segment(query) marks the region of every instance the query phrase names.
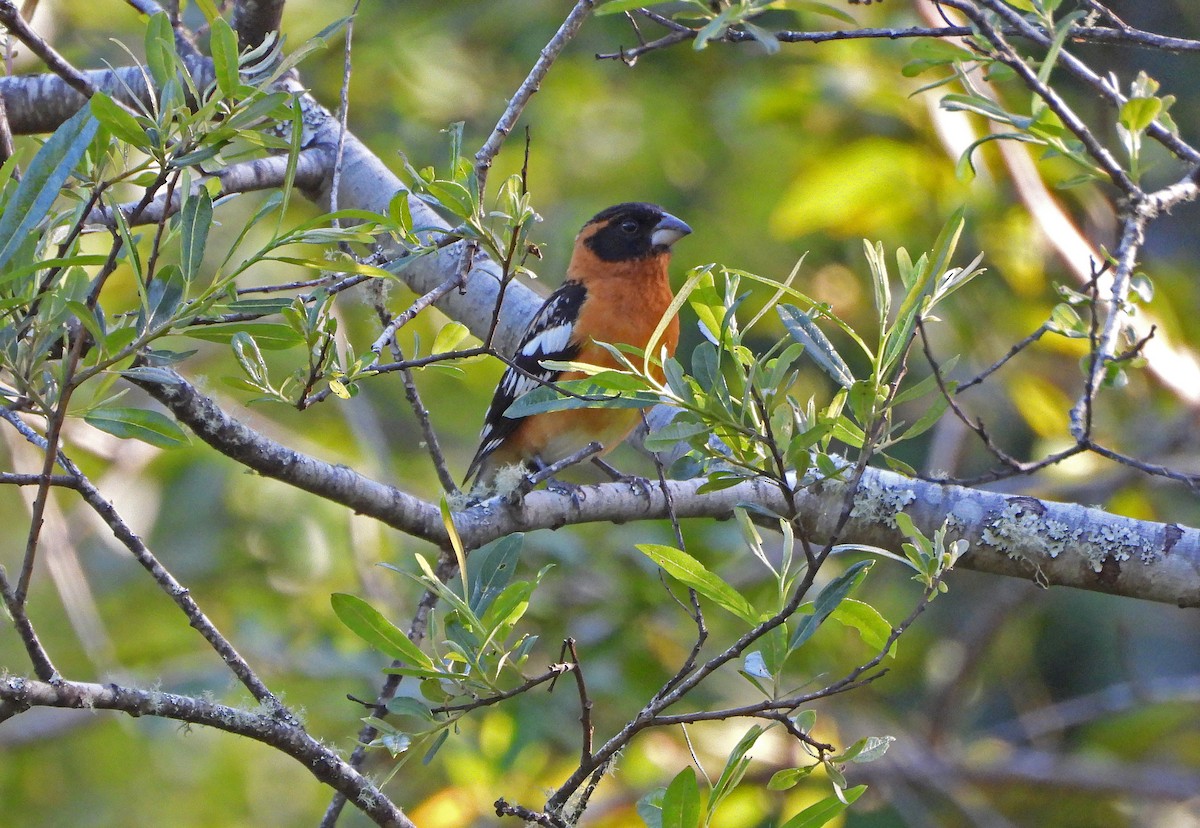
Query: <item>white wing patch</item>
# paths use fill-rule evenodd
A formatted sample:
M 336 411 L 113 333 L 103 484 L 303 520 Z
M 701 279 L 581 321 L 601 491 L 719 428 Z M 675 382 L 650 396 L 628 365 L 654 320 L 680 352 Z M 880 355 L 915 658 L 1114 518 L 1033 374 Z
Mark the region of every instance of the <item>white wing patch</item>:
M 557 325 L 538 332 L 524 343 L 518 352 L 522 355 L 540 360 L 563 351 L 570 341 L 573 325 L 567 323 Z
M 568 281 L 550 296 L 534 318 L 513 358 L 513 363 L 501 378 L 486 416 L 480 439 L 480 446 L 467 474 L 468 479 L 484 466 L 488 457 L 504 444 L 505 440 L 514 433 L 523 419 L 505 417 L 504 413 L 514 401 L 543 383 L 556 381 L 561 372 L 542 366 L 542 360 L 568 361 L 578 356 L 580 344 L 572 341 L 573 328 L 587 295 L 586 287 L 576 281 Z

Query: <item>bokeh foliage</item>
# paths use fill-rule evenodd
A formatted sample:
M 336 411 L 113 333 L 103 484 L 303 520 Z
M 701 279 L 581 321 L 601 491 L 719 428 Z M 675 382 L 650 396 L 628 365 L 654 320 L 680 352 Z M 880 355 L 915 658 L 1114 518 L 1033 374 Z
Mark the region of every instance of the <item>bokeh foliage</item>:
M 529 263 L 550 288 L 557 284 L 578 224 L 603 206 L 632 198 L 661 202 L 697 230 L 676 252 L 678 269 L 712 261 L 781 279 L 806 252 L 798 284 L 860 330 L 875 316 L 861 239 L 925 250 L 954 209 L 966 206 L 965 250 L 983 250 L 988 273 L 944 306 L 934 345 L 972 375 L 1047 318 L 1069 278 L 1016 196 L 991 146 L 977 153 L 978 176 L 964 181 L 931 112 L 939 92 L 912 94 L 927 77 L 905 78 L 900 67 L 921 54 L 912 41 L 785 45 L 771 57 L 754 45 L 683 46 L 645 56 L 633 67 L 591 57 L 634 41 L 618 15 L 593 19 L 553 70 L 524 117 L 531 134 L 529 184 L 542 221 L 533 232 L 545 258 Z M 383 663 L 332 616 L 329 593 L 365 594 L 397 621 L 412 613 L 412 584 L 376 563 L 407 568 L 423 545 L 281 484 L 252 476 L 196 445 L 162 452 L 81 428 L 71 434 L 91 472 L 220 625 L 317 734 L 344 747 L 362 709 L 344 697 L 371 698 Z M 1170 608 L 956 572 L 949 591 L 905 637 L 886 677 L 864 691 L 822 703 L 817 735 L 848 744 L 867 732 L 887 732 L 983 768 L 1027 748 L 1016 716 L 1116 684 L 1192 676 L 1200 667 L 1196 620 Z M 47 723 L 0 736 L 0 803 L 13 824 L 40 824 L 48 813 L 74 824 L 312 824 L 326 799 L 301 768 L 259 745 L 158 722 L 34 713 L 20 719 Z M 464 146 L 477 147 L 562 16 L 560 3 L 448 3 L 364 4 L 355 31 L 349 126 L 385 160 L 444 165 L 450 124 L 465 122 Z M 601 732 L 617 726 L 666 678 L 690 645 L 689 631 L 635 543 L 674 543 L 668 526 L 628 525 L 544 532 L 525 539 L 524 578 L 553 562 L 527 618 L 541 638 L 532 663 L 549 663 L 566 635 L 579 642 Z M 56 576 L 38 578 L 32 598 L 44 639 L 68 673 L 188 690 L 227 682 L 211 654 L 67 496 Z M 562 689 L 524 697 L 469 722 L 428 767 L 412 762 L 389 788 L 421 825 L 491 824 L 495 792 L 532 799 L 566 772 L 576 747 L 574 699 Z M 995 812 L 1021 825 L 1166 824 L 1174 806 L 1161 804 L 1132 817 L 1128 798 L 993 774 L 946 774 L 936 790 L 879 764 L 860 771 L 873 788 L 847 815 L 847 825 L 955 824 Z M 302 413 L 279 406 L 235 408 L 239 416 L 305 450 L 432 496 L 438 485 L 395 377 L 371 381 L 351 400 L 330 399 Z M 1078 343 L 1050 337 L 968 402 L 1013 454 L 1036 457 L 1066 440 L 1066 413 L 1081 384 Z M 1150 772 L 1196 775 L 1197 736 L 1188 725 L 1194 706 L 1144 703 L 1031 741 L 1075 761 L 1145 762 Z M 1108 443 L 1188 465 L 1196 453 L 1188 409 L 1149 378 L 1134 372 L 1128 388 L 1102 396 L 1101 432 Z M 1050 471 L 1023 492 L 1096 503 L 1132 516 L 1197 524 L 1195 496 L 1089 460 Z M 1157 287 L 1151 309 L 1178 341 L 1196 342 L 1196 204 L 1155 226 L 1143 264 Z M 481 361 L 417 376 L 456 472 L 465 466 L 500 365 Z M 636 744 L 604 787 L 592 825 L 632 825 L 635 801 L 687 760 L 687 746 L 673 734 L 657 733 Z M 108 38 L 139 48 L 143 27 L 132 13 L 63 0 L 54 7 L 55 42 L 79 66 L 127 60 Z M 1086 48 L 1128 82 L 1143 65 L 1180 99 L 1172 112 L 1185 135 L 1200 133 L 1194 59 L 1125 49 Z M 684 525 L 689 550 L 725 579 L 753 592 L 762 575 L 731 523 Z M 745 787 L 726 804 L 725 826 L 764 826 L 822 794 L 816 783 L 779 795 Z M 1104 187 L 1080 186 L 1057 194 L 1088 235 L 1111 246 L 1112 217 Z M 813 640 L 812 672 L 842 672 L 870 655 L 853 632 L 826 625 Z M 903 570 L 878 564 L 863 590 L 888 619 L 903 618 L 918 592 Z M 1200 21 L 1185 0 L 1150 8 L 1113 3 L 1131 21 L 1168 33 L 1195 37 Z M 293 48 L 347 10 L 293 1 L 283 23 Z M 332 47 L 306 62 L 304 80 L 329 105 L 338 99 L 343 55 Z M 230 400 L 250 399 L 220 382 L 239 373 L 226 347 L 212 345 L 189 371 Z M 741 725 L 711 724 L 692 731 L 696 752 L 713 773 L 744 730 Z M 368 307 L 343 298 L 336 308 L 342 336 L 358 344 L 375 339 Z M 911 25 L 908 3 L 890 2 L 848 9 L 862 25 Z M 921 470 L 957 438 L 936 428 L 901 455 Z M 750 772 L 764 777 L 797 759 L 783 742 L 762 742 Z M 248 195 L 226 209 L 212 233 L 236 233 L 262 197 Z M 406 329 L 406 345 L 429 344 L 444 320 L 432 312 Z M 956 474 L 979 472 L 989 459 L 968 442 L 951 455 Z M 22 527 L 29 517 L 16 491 L 0 496 L 0 518 Z M 521 167 L 520 135 L 500 154 L 493 183 Z M 835 391 L 825 374 L 809 367 L 802 380 L 824 401 Z M 836 26 L 827 16 L 772 17 L 778 25 Z M 1039 167 L 1051 183 L 1075 174 L 1060 158 Z M 1147 176 L 1167 182 L 1179 169 L 1159 154 Z M 19 643 L 0 638 L 0 664 L 22 663 Z M 1067 85 L 1072 104 L 1099 117 L 1099 109 Z M 316 211 L 297 199 L 289 218 L 297 224 Z M 624 450 L 617 464 L 646 472 L 643 460 Z M 410 298 L 394 287 L 387 301 L 400 308 Z M 683 352 L 700 340 L 689 322 Z

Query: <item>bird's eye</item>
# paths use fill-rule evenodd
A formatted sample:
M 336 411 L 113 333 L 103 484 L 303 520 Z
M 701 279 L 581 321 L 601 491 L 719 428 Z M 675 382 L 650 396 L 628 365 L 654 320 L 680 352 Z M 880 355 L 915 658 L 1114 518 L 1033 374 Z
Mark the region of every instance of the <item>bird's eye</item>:
M 637 222 L 633 220 L 627 220 L 621 223 L 620 228 L 625 234 L 632 234 L 637 232 L 639 226 Z

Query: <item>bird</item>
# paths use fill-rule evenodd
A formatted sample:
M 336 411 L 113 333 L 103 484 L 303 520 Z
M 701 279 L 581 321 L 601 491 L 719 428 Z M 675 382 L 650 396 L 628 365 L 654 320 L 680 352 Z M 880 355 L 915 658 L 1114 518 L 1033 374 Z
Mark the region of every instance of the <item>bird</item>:
M 604 209 L 585 223 L 575 239 L 564 282 L 546 300 L 527 327 L 506 372 L 502 375 L 484 419 L 477 450 L 463 483 L 476 476 L 474 491 L 496 489 L 496 475 L 503 469 L 516 466 L 527 471 L 540 469 L 567 457 L 594 441 L 602 445 L 600 457 L 624 441 L 640 420 L 637 409 L 577 408 L 510 418 L 504 413 L 515 400 L 542 384 L 584 378 L 584 373 L 544 367 L 543 361 L 576 361 L 606 368 L 620 368 L 612 354 L 596 342 L 645 348 L 674 299 L 667 272 L 673 244 L 693 231 L 686 223 L 656 204 L 629 201 Z M 679 321 L 673 316 L 659 341 L 667 356 L 673 356 L 679 337 Z

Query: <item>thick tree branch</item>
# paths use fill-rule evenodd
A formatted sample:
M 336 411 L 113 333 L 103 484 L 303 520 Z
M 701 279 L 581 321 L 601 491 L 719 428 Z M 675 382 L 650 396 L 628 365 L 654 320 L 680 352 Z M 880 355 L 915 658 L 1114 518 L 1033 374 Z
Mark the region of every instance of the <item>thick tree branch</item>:
M 1177 525 L 1134 520 L 1092 508 L 919 481 L 879 469 L 868 469 L 840 541 L 898 549 L 904 539 L 895 524 L 894 513 L 905 510 L 929 536 L 947 521 L 954 535 L 969 540 L 972 551 L 960 561 L 960 567 L 1184 606 L 1200 606 L 1200 530 Z M 176 383 L 139 383 L 216 450 L 261 473 L 342 504 L 396 528 L 439 545 L 447 542 L 438 507 L 345 468 L 320 461 L 272 441 L 229 416 L 214 402 L 180 377 Z M 721 491 L 697 494 L 704 480 L 672 481 L 647 493 L 621 482 L 583 487 L 577 499 L 547 491 L 532 491 L 514 506 L 499 496 L 457 512 L 454 523 L 469 549 L 511 533 L 585 523 L 669 518 L 672 504 L 679 518 L 728 518 L 737 504 L 751 501 L 785 515 L 788 507 L 777 485 L 767 481 L 750 481 Z M 820 543 L 831 537 L 844 493 L 843 483 L 826 482 L 798 488 L 796 498 L 798 521 L 808 539 Z
M 42 134 L 52 132 L 85 105 L 87 98 L 59 76 L 51 74 L 0 77 L 0 93 L 13 135 Z M 147 89 L 147 75 L 142 67 L 122 67 L 117 69 L 87 71 L 83 74 L 90 85 L 128 106 L 138 107 L 148 102 L 150 93 Z M 199 88 L 203 89 L 214 79 L 211 61 L 204 59 L 185 59 L 184 62 Z
M 239 163 L 214 171 L 210 176 L 222 182 L 219 196 L 279 188 L 286 182 L 288 157 L 279 155 Z M 168 200 L 164 195 L 159 197 L 139 211 L 137 202 L 122 204 L 117 207 L 129 224 L 157 224 L 166 216 L 174 215 L 180 209 L 187 194 L 176 189 Z M 302 190 L 318 187 L 327 175 L 330 162 L 329 154 L 325 147 L 313 147 L 299 152 L 295 173 L 294 184 Z M 85 220 L 87 224 L 114 227 L 113 209 L 100 204 L 90 212 Z M 201 178 L 193 182 L 190 195 L 197 193 L 206 179 Z
M 226 414 L 214 400 L 203 394 L 177 374 L 175 381 L 158 383 L 138 380 L 139 384 L 203 440 L 228 457 L 260 473 L 341 504 L 423 539 L 439 542 L 446 539 L 438 508 L 390 486 L 373 481 L 347 467 L 324 462 L 271 440 Z
M 235 4 L 232 25 L 238 35 L 239 49 L 243 51 L 254 48 L 261 44 L 269 33 L 279 31 L 285 2 L 281 0 L 239 0 Z
M 141 690 L 115 685 L 64 681 L 54 684 L 9 676 L 0 679 L 0 702 L 10 715 L 37 706 L 88 710 L 114 710 L 136 717 L 152 716 L 207 726 L 255 740 L 282 751 L 300 762 L 314 777 L 344 794 L 377 824 L 391 828 L 415 828 L 414 823 L 364 776 L 352 768 L 333 751 L 317 742 L 302 729 L 271 716 L 166 692 Z

